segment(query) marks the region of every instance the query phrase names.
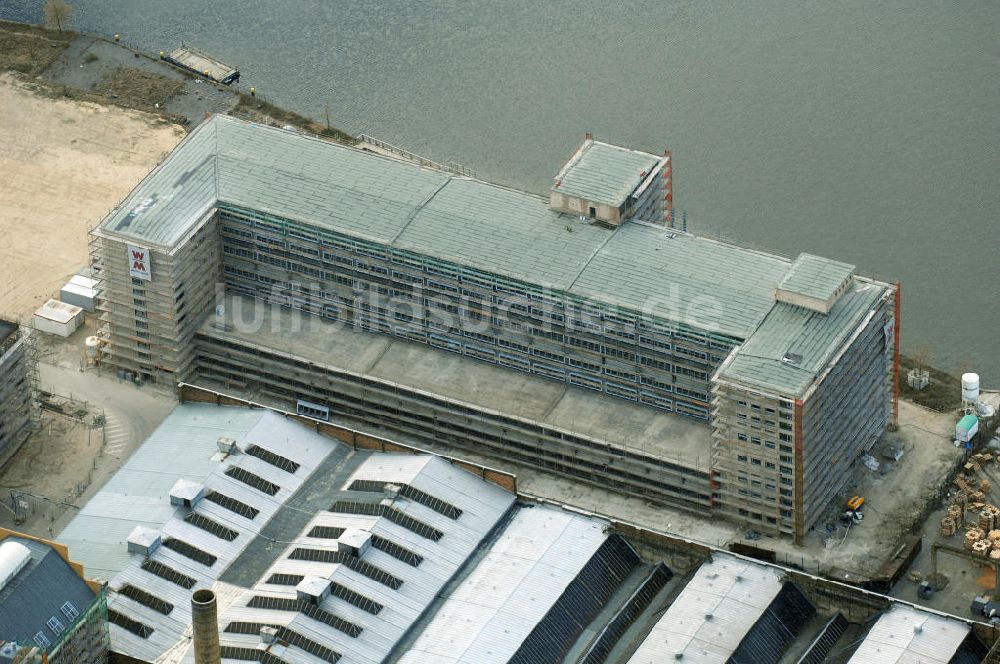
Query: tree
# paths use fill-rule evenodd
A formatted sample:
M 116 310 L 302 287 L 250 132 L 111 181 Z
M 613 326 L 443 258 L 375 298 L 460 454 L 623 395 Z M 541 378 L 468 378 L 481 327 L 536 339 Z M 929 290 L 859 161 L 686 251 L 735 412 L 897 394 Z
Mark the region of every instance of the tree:
M 68 24 L 72 15 L 72 6 L 65 0 L 47 0 L 43 8 L 43 14 L 45 22 L 48 27 L 56 27 L 59 32 L 63 32 L 63 26 Z

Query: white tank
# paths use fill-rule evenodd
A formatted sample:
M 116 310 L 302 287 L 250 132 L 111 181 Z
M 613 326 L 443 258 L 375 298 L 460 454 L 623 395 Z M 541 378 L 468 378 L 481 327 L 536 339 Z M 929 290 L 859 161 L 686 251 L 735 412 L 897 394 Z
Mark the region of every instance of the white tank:
M 0 545 L 0 589 L 4 588 L 28 563 L 31 559 L 31 551 L 24 545 L 18 542 L 8 541 Z
M 90 336 L 85 339 L 85 344 L 87 357 L 92 358 L 96 357 L 98 353 L 98 350 L 101 344 L 101 339 L 97 336 Z
M 980 382 L 979 375 L 975 373 L 966 373 L 961 376 L 962 392 L 962 400 L 969 402 L 973 402 L 978 401 L 979 396 Z

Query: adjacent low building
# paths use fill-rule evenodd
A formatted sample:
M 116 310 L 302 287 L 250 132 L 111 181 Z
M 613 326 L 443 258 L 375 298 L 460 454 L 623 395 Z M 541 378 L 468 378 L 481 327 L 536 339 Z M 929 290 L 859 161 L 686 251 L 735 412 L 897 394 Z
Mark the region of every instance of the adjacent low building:
M 32 661 L 33 656 L 52 664 L 105 664 L 109 655 L 109 638 L 104 590 L 98 583 L 85 580 L 81 565 L 70 561 L 65 546 L 0 529 L 0 662 Z
M 891 422 L 898 377 L 898 286 L 860 277 L 852 266 L 806 254 L 794 260 L 700 237 L 672 228 L 671 159 L 588 140 L 555 179 L 547 199 L 472 179 L 384 157 L 291 132 L 217 116 L 197 127 L 94 231 L 94 266 L 105 344 L 103 361 L 150 379 L 181 381 L 213 376 L 232 386 L 261 386 L 323 414 L 353 396 L 324 388 L 333 375 L 322 358 L 308 360 L 314 375 L 304 382 L 291 376 L 300 366 L 279 330 L 274 341 L 221 339 L 230 328 L 220 292 L 286 308 L 308 318 L 390 338 L 500 367 L 511 383 L 517 371 L 571 394 L 590 390 L 602 399 L 706 423 L 696 457 L 712 458 L 709 466 L 683 462 L 667 493 L 696 492 L 690 506 L 744 521 L 761 530 L 803 537 L 826 500 L 840 489 L 852 464 Z M 633 491 L 644 461 L 586 452 L 583 468 L 569 468 L 577 450 L 535 440 L 505 451 L 572 476 Z M 464 404 L 493 429 L 506 429 L 506 419 L 523 415 Z M 414 436 L 451 436 L 412 422 L 391 424 Z M 239 357 L 268 356 L 268 371 L 248 371 Z M 366 411 L 383 418 L 392 410 L 380 396 Z M 400 382 L 396 392 L 417 399 L 427 396 Z M 211 331 L 202 327 L 213 310 L 219 320 Z M 535 421 L 527 427 L 534 437 L 543 426 Z
M 996 635 L 989 626 L 922 609 L 874 593 L 744 557 L 567 506 L 524 500 L 500 485 L 513 479 L 464 461 L 433 456 L 391 441 L 271 411 L 190 403 L 177 408 L 113 479 L 86 504 L 64 533 L 88 564 L 108 573 L 111 650 L 119 662 L 193 664 L 191 596 L 214 596 L 215 621 L 199 621 L 195 633 L 217 637 L 223 664 L 425 664 L 649 664 L 678 661 L 706 664 L 779 664 L 783 662 L 981 662 Z M 187 440 L 186 460 L 156 484 L 154 471 Z M 134 486 L 133 510 L 120 492 Z

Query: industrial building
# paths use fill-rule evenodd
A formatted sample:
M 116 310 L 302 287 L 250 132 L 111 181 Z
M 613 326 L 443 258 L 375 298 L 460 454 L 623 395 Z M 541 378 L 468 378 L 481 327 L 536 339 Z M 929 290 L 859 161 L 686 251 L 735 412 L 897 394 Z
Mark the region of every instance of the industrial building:
M 324 417 L 333 414 L 419 436 L 444 438 L 461 448 L 489 439 L 491 453 L 706 514 L 721 514 L 765 531 L 804 537 L 861 453 L 872 445 L 892 419 L 898 376 L 899 288 L 857 275 L 852 266 L 805 254 L 793 260 L 688 234 L 673 224 L 671 159 L 596 142 L 590 137 L 560 172 L 545 198 L 288 132 L 218 115 L 195 130 L 92 233 L 94 276 L 98 279 L 104 362 L 149 379 L 209 383 L 266 395 Z M 447 364 L 447 350 L 463 362 L 449 365 L 473 387 L 460 393 L 413 370 L 387 380 L 371 373 L 379 361 L 378 338 L 385 353 Z M 370 363 L 287 341 L 302 330 L 334 340 L 322 346 L 366 345 Z M 551 394 L 538 416 L 517 395 L 519 389 Z M 262 315 L 294 324 L 292 329 L 261 330 Z M 604 416 L 562 414 L 576 400 Z M 226 303 L 252 310 L 249 323 L 227 311 Z M 618 443 L 618 423 L 643 434 Z M 287 308 L 289 314 L 261 312 L 267 303 Z M 604 421 L 578 431 L 577 419 Z M 677 415 L 702 424 L 690 431 Z M 498 397 L 483 405 L 486 391 Z
M 20 438 L 31 422 L 33 400 L 31 343 L 30 332 L 19 327 L 17 323 L 0 320 L 0 456 L 5 456 L 7 452 Z
M 69 560 L 66 546 L 0 529 L 0 663 L 17 662 L 46 662 L 50 664 L 103 664 L 108 661 L 110 642 L 107 622 L 105 593 L 98 583 L 85 579 L 80 565 Z
M 983 661 L 996 637 L 990 626 L 926 610 L 887 597 L 561 505 L 528 500 L 503 487 L 512 478 L 460 460 L 448 460 L 349 430 L 267 410 L 188 403 L 178 406 L 109 483 L 88 502 L 63 533 L 89 569 L 99 569 L 110 579 L 108 601 L 112 652 L 118 662 L 170 664 L 201 662 L 292 664 L 546 663 L 651 664 L 675 660 L 723 663 L 938 661 L 960 663 Z M 184 459 L 161 477 L 158 471 L 184 447 Z

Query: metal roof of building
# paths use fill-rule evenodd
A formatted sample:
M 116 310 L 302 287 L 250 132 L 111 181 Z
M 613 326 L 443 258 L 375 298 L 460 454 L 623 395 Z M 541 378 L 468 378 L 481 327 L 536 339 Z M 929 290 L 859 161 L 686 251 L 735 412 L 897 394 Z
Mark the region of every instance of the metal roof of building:
M 399 664 L 498 664 L 509 661 L 524 641 L 607 538 L 605 521 L 545 506 L 520 508 L 483 558 L 451 594 L 415 640 L 398 659 Z
M 77 617 L 84 614 L 97 596 L 86 583 L 55 550 L 46 544 L 26 538 L 11 536 L 0 541 L 5 542 L 16 542 L 28 548 L 32 556 L 27 565 L 0 590 L 0 641 L 14 641 L 24 644 L 35 643 L 43 647 L 57 644 Z M 35 640 L 35 635 L 40 633 L 47 642 Z
M 75 560 L 82 564 L 88 577 L 110 579 L 129 565 L 131 558 L 125 542 L 135 526 L 140 525 L 158 531 L 175 514 L 176 508 L 169 503 L 169 492 L 179 478 L 202 483 L 219 465 L 217 441 L 220 436 L 242 437 L 260 421 L 266 411 L 233 408 L 221 409 L 214 405 L 184 404 L 175 408 L 128 460 L 84 506 L 59 535 L 59 541 L 68 546 Z
M 851 658 L 848 664 L 946 664 L 951 661 L 970 631 L 970 625 L 944 616 L 921 611 L 909 606 L 895 605 L 878 619 Z
M 552 191 L 598 203 L 606 204 L 616 208 L 622 205 L 628 197 L 657 165 L 662 158 L 651 154 L 588 139 L 557 176 Z
M 681 660 L 689 664 L 722 664 L 726 662 L 782 589 L 782 574 L 779 569 L 716 552 L 699 569 L 659 620 L 629 660 L 627 664 L 660 664 L 667 661 Z
M 550 211 L 545 200 L 533 195 L 387 158 L 292 132 L 217 115 L 191 133 L 102 223 L 101 229 L 141 243 L 172 248 L 217 202 L 259 211 L 545 287 L 562 290 L 638 310 L 648 304 L 659 315 L 702 322 L 721 333 L 743 337 L 750 333 L 772 306 L 774 290 L 790 267 L 789 259 L 635 222 L 613 230 L 581 222 L 575 217 Z
M 368 457 L 343 485 L 354 500 L 376 505 L 389 494 L 392 508 L 430 529 L 426 529 L 396 517 L 340 512 L 336 504 L 316 515 L 253 587 L 247 591 L 220 616 L 222 646 L 254 648 L 262 641 L 257 633 L 241 634 L 224 630 L 232 623 L 260 623 L 280 626 L 340 655 L 340 664 L 371 664 L 382 662 L 501 519 L 516 499 L 510 494 L 437 457 L 388 454 L 376 454 Z M 342 589 L 319 602 L 320 618 L 287 604 L 296 598 L 296 585 L 272 583 L 273 575 L 289 575 L 310 580 L 309 586 L 328 586 L 331 581 Z M 381 572 L 368 575 L 348 561 L 332 558 L 340 545 L 360 542 L 370 536 L 379 539 L 356 558 Z M 293 642 L 290 647 L 295 662 L 323 662 Z M 353 634 L 333 626 L 330 615 L 360 630 Z M 354 594 L 349 602 L 343 589 Z M 385 493 L 384 484 L 396 485 Z M 440 536 L 427 536 L 434 529 Z
M 855 266 L 806 253 L 802 253 L 793 262 L 790 269 L 778 286 L 779 289 L 788 291 L 825 301 L 832 297 L 842 284 L 854 274 Z
M 271 411 L 263 411 L 254 425 L 236 440 L 240 453 L 227 455 L 216 453 L 214 470 L 202 479 L 206 495 L 190 509 L 179 505 L 159 531 L 163 542 L 149 555 L 131 554 L 131 561 L 109 584 L 116 593 L 109 594 L 108 607 L 152 628 L 153 632 L 145 638 L 116 624 L 110 626 L 114 651 L 151 662 L 181 639 L 190 622 L 190 596 L 195 589 L 212 587 L 222 573 L 256 537 L 268 522 L 305 482 L 339 443 Z M 120 592 L 124 586 L 133 586 L 173 606 L 172 610 L 165 614 Z M 150 562 L 169 568 L 168 576 L 179 574 L 189 579 L 180 584 L 146 568 Z M 236 507 L 209 500 L 209 494 L 218 494 L 243 505 Z M 257 511 L 251 516 L 244 505 Z
M 37 309 L 33 315 L 64 324 L 78 316 L 83 312 L 82 308 L 50 298 L 46 303 Z
M 744 344 L 737 348 L 718 373 L 718 379 L 758 386 L 773 390 L 785 396 L 802 396 L 836 353 L 874 310 L 878 301 L 890 293 L 884 285 L 855 279 L 853 284 L 840 298 L 828 314 L 781 302 L 776 303 L 761 325 Z

